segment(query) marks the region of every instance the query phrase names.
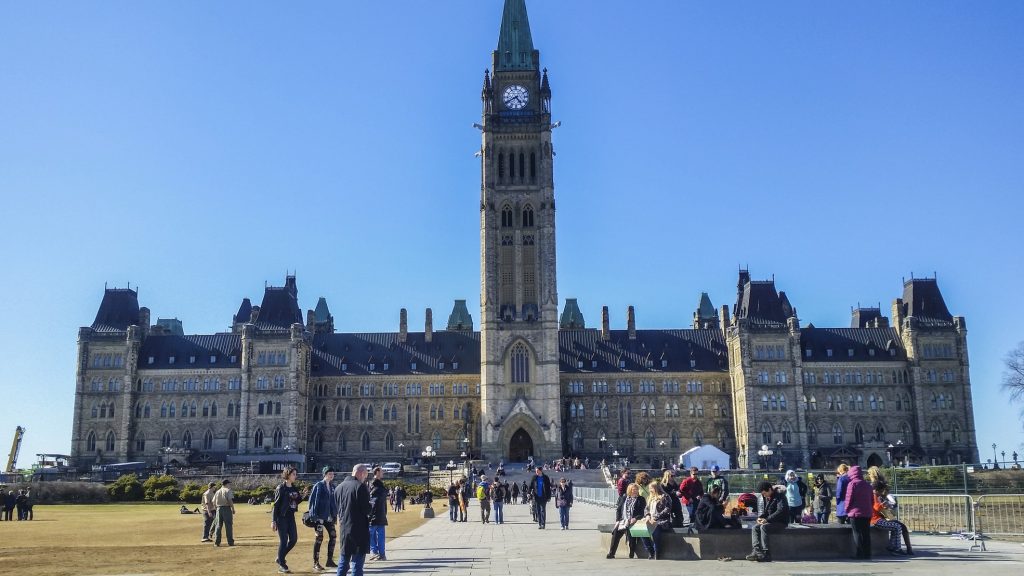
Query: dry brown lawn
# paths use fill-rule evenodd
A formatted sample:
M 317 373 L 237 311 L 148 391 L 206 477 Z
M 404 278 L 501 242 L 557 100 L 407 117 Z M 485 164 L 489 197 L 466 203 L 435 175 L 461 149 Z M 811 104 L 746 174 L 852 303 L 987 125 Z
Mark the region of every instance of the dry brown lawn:
M 203 524 L 202 515 L 179 515 L 179 504 L 109 504 L 105 505 L 77 505 L 35 506 L 34 521 L 0 522 L 0 574 L 26 576 L 68 574 L 83 575 L 192 575 L 267 574 L 276 573 L 275 559 L 278 539 L 270 527 L 270 506 L 237 505 L 234 525 L 235 547 L 227 547 L 224 540 L 221 547 L 201 542 Z M 287 558 L 291 572 L 312 574 L 312 546 L 315 532 L 299 523 L 298 542 Z M 388 541 L 424 523 L 419 516 L 421 507 L 413 506 L 400 513 L 389 512 Z M 320 562 L 326 562 L 326 534 Z

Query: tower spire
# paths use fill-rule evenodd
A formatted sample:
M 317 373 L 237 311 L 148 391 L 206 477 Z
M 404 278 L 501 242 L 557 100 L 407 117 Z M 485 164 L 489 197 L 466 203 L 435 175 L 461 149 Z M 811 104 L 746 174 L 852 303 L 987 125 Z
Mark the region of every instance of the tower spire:
M 539 56 L 534 49 L 528 18 L 525 0 L 505 0 L 497 48 L 494 54 L 494 71 L 507 70 L 536 70 L 539 62 Z

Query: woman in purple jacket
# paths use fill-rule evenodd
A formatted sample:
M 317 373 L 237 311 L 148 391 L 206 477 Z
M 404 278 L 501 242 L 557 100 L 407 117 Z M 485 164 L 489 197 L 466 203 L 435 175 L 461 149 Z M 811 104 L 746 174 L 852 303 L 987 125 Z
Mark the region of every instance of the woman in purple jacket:
M 853 541 L 856 552 L 855 559 L 870 559 L 871 555 L 870 532 L 870 522 L 873 510 L 874 493 L 870 484 L 863 479 L 860 467 L 855 465 L 851 467 L 847 474 L 850 483 L 846 486 L 845 510 L 853 526 Z
M 844 463 L 839 465 L 836 471 L 837 480 L 835 489 L 836 499 L 836 511 L 837 519 L 840 524 L 848 524 L 849 520 L 846 514 L 845 501 L 847 485 L 849 481 L 846 475 L 849 470 L 849 466 Z

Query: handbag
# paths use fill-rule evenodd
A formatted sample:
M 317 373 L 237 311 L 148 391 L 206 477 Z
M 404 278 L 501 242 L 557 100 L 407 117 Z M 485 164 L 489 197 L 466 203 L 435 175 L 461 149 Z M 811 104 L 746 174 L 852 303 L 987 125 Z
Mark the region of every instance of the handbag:
M 629 532 L 630 536 L 634 537 L 651 538 L 650 525 L 647 523 L 638 521 L 629 528 Z
M 309 511 L 307 511 L 302 514 L 301 520 L 302 524 L 306 526 L 311 528 L 315 528 L 318 523 L 311 515 Z

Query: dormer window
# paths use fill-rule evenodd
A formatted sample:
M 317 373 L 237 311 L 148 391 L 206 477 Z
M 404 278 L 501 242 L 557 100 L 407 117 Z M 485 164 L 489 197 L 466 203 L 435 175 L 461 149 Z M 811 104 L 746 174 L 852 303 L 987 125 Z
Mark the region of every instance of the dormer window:
M 662 359 L 661 362 L 661 368 L 663 368 L 663 369 L 668 367 L 668 363 L 667 359 Z
M 626 365 L 626 361 L 624 359 L 620 359 L 619 362 L 619 368 L 621 369 L 625 369 Z
M 341 365 L 341 369 L 342 371 L 346 371 L 348 370 L 347 363 L 342 363 Z
M 440 370 L 444 370 L 445 368 L 445 362 L 441 361 L 438 364 L 439 371 Z
M 168 364 L 174 364 L 176 359 L 175 356 L 169 356 L 168 360 Z
M 695 368 L 696 366 L 696 361 L 695 359 L 691 359 L 690 362 L 690 366 L 691 368 Z
M 458 370 L 459 368 L 459 362 L 455 361 L 452 364 L 452 369 L 454 370 Z
M 374 363 L 370 363 L 369 366 L 369 370 L 371 371 L 375 371 L 376 369 L 376 364 Z
M 230 358 L 230 363 L 236 363 L 237 361 L 237 356 L 235 355 L 231 355 Z
M 848 351 L 848 357 L 853 357 L 854 355 L 854 350 L 853 348 L 849 348 Z
M 812 356 L 812 349 L 806 349 L 805 352 L 805 357 L 807 358 L 811 358 Z
M 826 353 L 827 357 L 831 358 L 833 355 L 833 351 L 830 347 L 829 349 L 826 349 Z
M 383 371 L 388 371 L 389 369 L 389 363 L 385 362 L 383 365 Z
M 195 364 L 196 358 L 193 354 L 189 358 L 189 364 Z
M 577 363 L 577 369 L 583 369 L 584 365 L 583 361 L 582 360 L 578 360 Z
M 596 369 L 598 364 L 597 360 L 592 360 L 591 363 L 591 367 L 594 369 Z
M 410 369 L 414 371 L 417 370 L 417 362 L 414 361 L 410 363 Z
M 211 355 L 209 360 L 210 364 L 215 364 L 217 360 L 217 356 L 215 355 Z
M 148 358 L 148 362 L 146 362 L 150 365 L 154 364 L 155 360 L 156 359 L 152 356 L 149 356 Z
M 874 350 L 873 348 L 868 351 L 870 357 L 874 357 L 875 355 L 875 348 Z

